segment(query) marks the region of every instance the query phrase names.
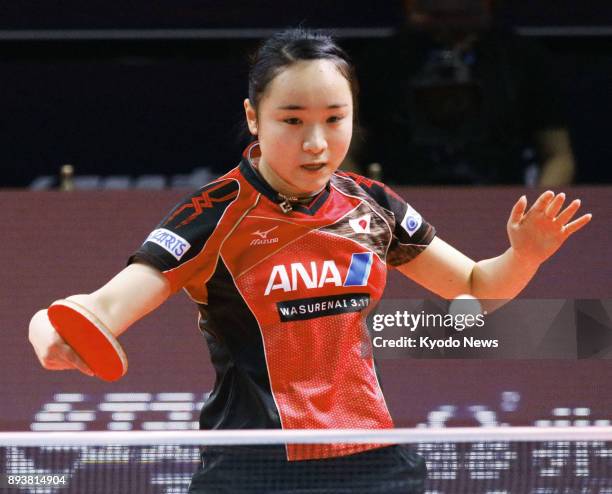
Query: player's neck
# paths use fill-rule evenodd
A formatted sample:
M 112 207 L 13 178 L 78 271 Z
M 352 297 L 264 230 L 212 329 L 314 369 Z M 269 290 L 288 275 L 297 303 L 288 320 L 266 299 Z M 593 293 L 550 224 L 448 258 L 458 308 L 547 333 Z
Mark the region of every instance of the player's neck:
M 305 192 L 303 191 L 295 191 L 280 177 L 271 168 L 261 157 L 252 157 L 248 160 L 262 179 L 284 199 L 294 202 L 309 202 L 312 198 L 320 193 L 325 187 L 323 187 L 317 190 Z

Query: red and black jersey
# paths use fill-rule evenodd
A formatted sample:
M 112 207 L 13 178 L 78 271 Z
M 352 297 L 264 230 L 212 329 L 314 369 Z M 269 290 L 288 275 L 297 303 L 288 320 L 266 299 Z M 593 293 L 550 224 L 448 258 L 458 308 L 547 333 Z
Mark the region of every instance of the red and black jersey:
M 394 426 L 380 387 L 371 355 L 363 346 L 367 337 L 366 316 L 382 295 L 386 280 L 387 267 L 407 263 L 425 249 L 436 233 L 411 206 L 383 184 L 350 173 L 335 173 L 326 187 L 307 204 L 289 204 L 261 178 L 247 155 L 259 149 L 251 145 L 238 167 L 183 200 L 157 227 L 130 260 L 141 259 L 161 270 L 175 292 L 183 287 L 200 308 L 199 325 L 206 338 L 217 377 L 214 388 L 202 411 L 199 425 L 205 429 L 274 428 L 298 429 L 359 428 L 389 428 Z M 375 445 L 336 445 L 286 446 L 289 460 L 321 458 L 350 454 L 375 447 Z

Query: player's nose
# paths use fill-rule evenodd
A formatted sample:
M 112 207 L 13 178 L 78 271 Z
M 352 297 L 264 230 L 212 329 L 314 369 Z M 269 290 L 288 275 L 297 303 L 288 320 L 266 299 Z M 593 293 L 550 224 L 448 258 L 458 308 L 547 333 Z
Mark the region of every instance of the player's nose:
M 303 150 L 308 153 L 313 154 L 319 154 L 327 149 L 327 140 L 324 132 L 319 125 L 314 125 L 306 129 L 306 133 L 304 137 L 303 146 Z

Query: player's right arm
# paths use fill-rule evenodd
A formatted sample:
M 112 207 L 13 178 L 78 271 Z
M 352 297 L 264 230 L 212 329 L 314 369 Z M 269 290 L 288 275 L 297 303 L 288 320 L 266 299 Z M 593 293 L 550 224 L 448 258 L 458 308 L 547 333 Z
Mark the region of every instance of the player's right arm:
M 162 304 L 171 294 L 170 284 L 164 275 L 157 269 L 143 263 L 137 262 L 126 267 L 101 288 L 90 294 L 81 294 L 68 297 L 66 299 L 76 302 L 94 314 L 111 332 L 114 336 L 118 336 L 132 324 Z M 93 375 L 88 367 L 62 339 L 51 324 L 47 315 L 47 310 L 43 309 L 37 312 L 30 321 L 29 330 L 29 339 L 42 366 L 50 370 L 76 369 L 88 375 Z
M 233 226 L 232 220 L 220 226 L 221 219 L 229 206 L 238 198 L 239 182 L 231 178 L 213 182 L 190 194 L 177 204 L 148 237 L 135 254 L 130 257 L 128 266 L 101 288 L 90 294 L 74 295 L 67 298 L 86 309 L 105 325 L 114 336 L 118 336 L 132 324 L 159 306 L 171 295 L 187 285 L 194 276 L 200 276 L 195 283 L 199 291 L 195 295 L 197 300 L 206 300 L 205 284 L 215 267 L 221 243 Z M 62 339 L 50 323 L 46 309 L 35 314 L 30 323 L 29 337 L 37 356 L 44 368 L 56 370 L 67 369 L 77 369 L 87 374 L 92 374 L 87 366 Z

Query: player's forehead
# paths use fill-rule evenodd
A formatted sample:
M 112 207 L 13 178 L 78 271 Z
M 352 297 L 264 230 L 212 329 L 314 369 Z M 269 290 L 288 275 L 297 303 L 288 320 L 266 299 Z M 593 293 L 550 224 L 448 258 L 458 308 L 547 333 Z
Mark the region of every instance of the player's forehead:
M 350 83 L 342 73 L 334 61 L 325 59 L 299 61 L 282 68 L 271 81 L 266 89 L 261 102 L 274 109 L 300 109 L 338 107 L 352 107 L 352 96 Z

